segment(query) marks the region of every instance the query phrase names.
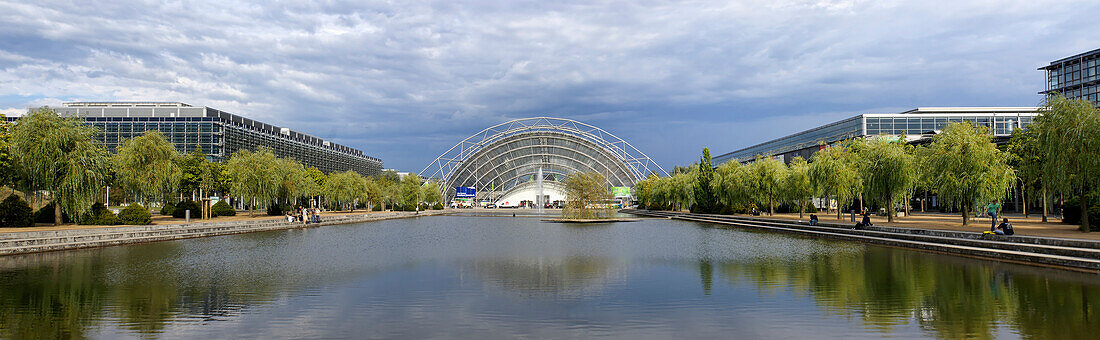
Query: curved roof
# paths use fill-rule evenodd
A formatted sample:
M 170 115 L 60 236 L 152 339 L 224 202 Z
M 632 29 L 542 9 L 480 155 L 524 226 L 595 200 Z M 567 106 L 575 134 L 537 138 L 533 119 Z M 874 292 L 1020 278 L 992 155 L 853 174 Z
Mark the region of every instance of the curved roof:
M 594 171 L 603 174 L 611 186 L 630 186 L 652 173 L 667 176 L 666 172 L 646 155 L 625 141 L 597 127 L 572 120 L 547 117 L 537 117 L 509 121 L 485 129 L 461 141 L 438 157 L 421 172 L 420 176 L 443 179 L 444 196 L 449 200 L 454 194 L 453 187 L 477 187 L 480 195 L 487 192 L 505 193 L 533 179 L 539 168 L 543 170 L 545 180 L 558 181 L 575 172 Z

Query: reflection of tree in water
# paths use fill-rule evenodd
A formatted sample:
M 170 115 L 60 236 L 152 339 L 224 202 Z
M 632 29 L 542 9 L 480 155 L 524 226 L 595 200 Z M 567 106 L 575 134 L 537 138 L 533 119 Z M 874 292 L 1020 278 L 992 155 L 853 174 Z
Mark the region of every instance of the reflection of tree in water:
M 1038 338 L 1090 338 L 1100 333 L 1100 320 L 1094 315 L 1100 308 L 1100 286 L 1078 274 L 1041 269 L 977 262 L 973 260 L 878 247 L 859 253 L 845 252 L 816 254 L 808 257 L 782 260 L 765 258 L 714 264 L 721 275 L 731 281 L 755 283 L 758 290 L 765 293 L 783 289 L 810 296 L 828 313 L 857 318 L 870 328 L 887 332 L 897 325 L 906 324 L 915 319 L 921 327 L 943 338 L 991 338 L 998 327 L 1014 329 L 1026 336 Z
M 54 338 L 86 338 L 85 331 L 101 314 L 103 300 L 109 289 L 97 275 L 101 272 L 102 264 L 94 258 L 77 258 L 69 259 L 70 266 L 51 266 L 47 263 L 30 268 L 10 269 L 16 257 L 1 258 L 0 273 L 0 336 L 7 338 L 45 339 Z M 34 261 L 33 257 L 19 257 Z
M 578 296 L 595 289 L 601 289 L 615 277 L 608 271 L 613 267 L 610 260 L 605 258 L 569 256 L 564 258 L 506 259 L 476 262 L 473 267 L 463 266 L 462 271 L 472 270 L 481 276 L 483 281 L 492 283 L 510 291 L 516 291 L 529 294 L 545 294 L 559 296 Z
M 121 327 L 146 336 L 158 334 L 175 318 L 183 316 L 213 319 L 236 315 L 247 306 L 272 300 L 293 283 L 277 274 L 282 268 L 275 267 L 264 269 L 272 275 L 249 275 L 245 277 L 236 272 L 188 270 L 168 264 L 180 253 L 173 243 L 159 243 L 154 245 L 26 255 L 0 258 L 0 336 L 7 338 L 83 338 L 87 330 L 105 318 L 117 318 Z

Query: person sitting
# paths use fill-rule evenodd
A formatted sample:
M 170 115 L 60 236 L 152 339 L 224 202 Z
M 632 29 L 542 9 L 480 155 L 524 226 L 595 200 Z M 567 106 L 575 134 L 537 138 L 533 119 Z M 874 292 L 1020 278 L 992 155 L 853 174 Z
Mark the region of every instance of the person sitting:
M 1007 218 L 1003 218 L 1002 223 L 998 225 L 994 231 L 998 235 L 1014 235 L 1014 231 L 1012 226 L 1009 222 Z
M 866 212 L 861 214 L 863 217 L 861 221 L 855 225 L 855 229 L 864 229 L 873 225 L 870 220 L 869 213 L 866 213 Z
M 818 218 L 816 214 L 810 214 L 809 221 L 809 225 L 814 226 L 818 224 L 819 222 Z

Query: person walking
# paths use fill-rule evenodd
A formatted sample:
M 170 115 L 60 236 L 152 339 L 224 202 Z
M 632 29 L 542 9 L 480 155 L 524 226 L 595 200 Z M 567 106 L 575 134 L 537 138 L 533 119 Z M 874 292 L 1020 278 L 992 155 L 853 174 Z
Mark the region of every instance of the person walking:
M 999 200 L 995 200 L 986 207 L 987 213 L 991 218 L 991 227 L 990 231 L 996 231 L 998 213 L 1002 206 L 999 204 Z

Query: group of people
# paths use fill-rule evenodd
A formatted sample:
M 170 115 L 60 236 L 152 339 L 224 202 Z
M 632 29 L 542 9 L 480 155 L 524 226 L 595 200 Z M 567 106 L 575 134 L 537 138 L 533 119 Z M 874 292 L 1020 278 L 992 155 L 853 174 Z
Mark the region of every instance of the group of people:
M 303 224 L 314 223 L 320 223 L 321 219 L 320 214 L 321 210 L 317 208 L 312 208 L 298 207 L 295 212 L 287 211 L 285 217 L 289 223 L 300 222 Z
M 991 230 L 985 233 L 989 234 L 1006 235 L 1013 235 L 1014 231 L 1012 226 L 1009 222 L 1007 218 L 1002 218 L 1002 223 L 997 224 L 997 220 L 998 214 L 1001 208 L 1000 202 L 996 200 L 985 207 L 985 211 L 987 215 L 991 217 Z

